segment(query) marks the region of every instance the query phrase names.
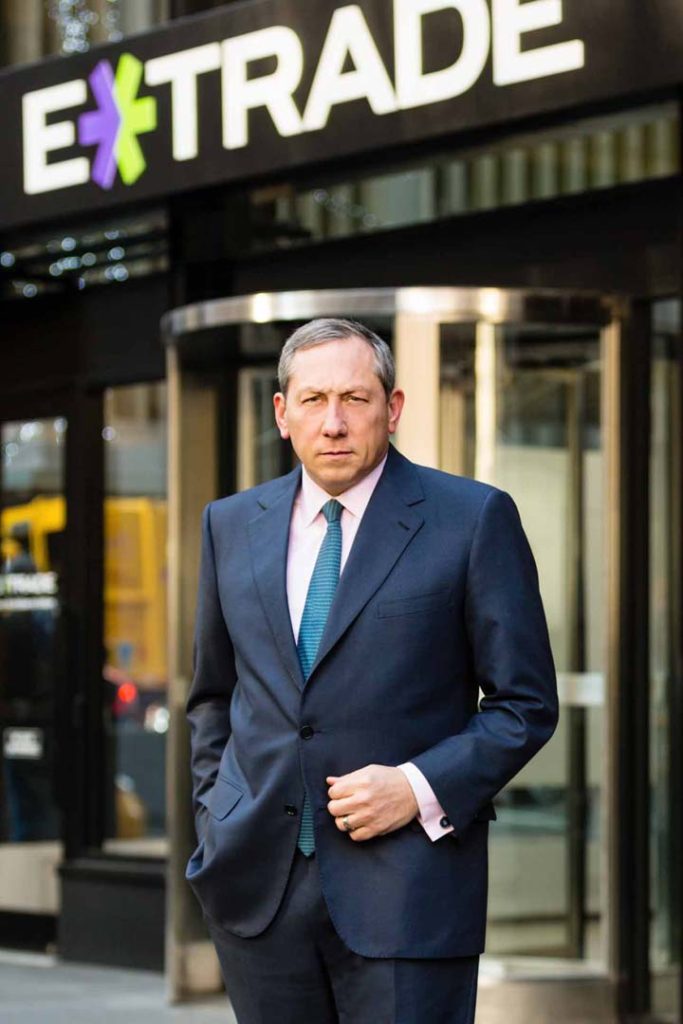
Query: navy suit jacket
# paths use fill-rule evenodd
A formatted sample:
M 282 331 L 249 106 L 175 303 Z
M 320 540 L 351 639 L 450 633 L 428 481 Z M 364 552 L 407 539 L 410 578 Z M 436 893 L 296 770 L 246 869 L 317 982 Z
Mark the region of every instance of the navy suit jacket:
M 367 957 L 438 957 L 475 955 L 485 947 L 488 821 L 496 816 L 490 800 L 551 736 L 558 717 L 556 679 L 534 561 L 512 497 L 495 487 L 414 464 L 390 444 L 387 461 L 364 514 L 339 582 L 312 671 L 304 684 L 291 626 L 286 591 L 286 562 L 290 517 L 302 469 L 207 505 L 202 514 L 202 543 L 192 683 L 188 699 L 195 822 L 199 842 L 185 873 L 208 919 L 245 938 L 261 933 L 274 917 L 285 887 L 296 845 L 305 781 L 313 810 L 317 859 L 327 908 L 339 935 L 352 950 Z M 432 843 L 417 820 L 386 835 L 356 843 L 336 827 L 328 809 L 326 775 L 342 775 L 369 764 L 396 765 L 411 759 L 427 778 L 455 829 Z

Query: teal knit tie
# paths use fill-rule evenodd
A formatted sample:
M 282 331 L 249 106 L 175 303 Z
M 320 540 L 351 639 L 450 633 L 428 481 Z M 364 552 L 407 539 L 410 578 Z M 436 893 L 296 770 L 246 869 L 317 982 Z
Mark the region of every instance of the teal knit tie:
M 339 579 L 342 547 L 341 518 L 343 507 L 336 499 L 330 499 L 321 507 L 327 521 L 327 531 L 317 557 L 307 594 L 299 631 L 297 648 L 304 679 L 308 678 L 317 654 L 318 648 Z M 297 843 L 299 848 L 306 856 L 310 856 L 315 849 L 312 812 L 307 792 L 305 792 Z

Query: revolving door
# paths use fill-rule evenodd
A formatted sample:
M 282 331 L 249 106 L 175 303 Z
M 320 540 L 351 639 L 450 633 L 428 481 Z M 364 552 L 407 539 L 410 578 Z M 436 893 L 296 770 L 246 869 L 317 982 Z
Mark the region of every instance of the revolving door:
M 619 696 L 614 667 L 614 595 L 618 586 L 619 452 L 615 442 L 620 348 L 620 306 L 602 296 L 442 287 L 265 293 L 206 302 L 172 311 L 165 317 L 170 414 L 169 569 L 171 713 L 168 777 L 173 800 L 167 952 L 172 997 L 219 988 L 219 973 L 195 900 L 184 880 L 184 866 L 194 846 L 184 705 L 192 674 L 192 645 L 200 540 L 200 513 L 206 502 L 290 471 L 296 459 L 275 428 L 272 405 L 279 351 L 297 325 L 319 316 L 348 316 L 365 322 L 391 344 L 406 402 L 394 444 L 414 462 L 481 479 L 508 490 L 516 501 L 537 562 L 556 665 L 562 709 L 560 725 L 549 744 L 496 798 L 497 819 L 490 831 L 490 880 L 486 956 L 482 959 L 480 1004 L 505 1005 L 506 1021 L 525 1019 L 525 991 L 539 978 L 557 1020 L 557 987 L 572 981 L 574 1016 L 589 999 L 592 1013 L 609 1019 L 614 963 L 612 903 L 615 838 L 610 805 L 615 779 L 610 753 L 615 742 L 609 709 Z M 517 980 L 518 1003 L 502 992 Z

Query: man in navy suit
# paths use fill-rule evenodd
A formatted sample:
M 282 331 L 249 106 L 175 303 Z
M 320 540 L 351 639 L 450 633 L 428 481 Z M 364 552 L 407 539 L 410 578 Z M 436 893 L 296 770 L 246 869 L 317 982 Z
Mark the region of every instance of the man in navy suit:
M 558 714 L 556 682 L 535 564 L 512 498 L 495 487 L 414 464 L 390 444 L 405 398 L 395 386 L 392 353 L 378 336 L 354 320 L 322 319 L 303 325 L 288 339 L 281 354 L 274 414 L 282 437 L 290 439 L 301 465 L 285 476 L 208 504 L 204 509 L 192 687 L 188 700 L 197 845 L 186 875 L 200 902 L 240 1024 L 473 1024 L 478 964 L 485 937 L 488 822 L 496 816 L 491 800 L 553 734 Z

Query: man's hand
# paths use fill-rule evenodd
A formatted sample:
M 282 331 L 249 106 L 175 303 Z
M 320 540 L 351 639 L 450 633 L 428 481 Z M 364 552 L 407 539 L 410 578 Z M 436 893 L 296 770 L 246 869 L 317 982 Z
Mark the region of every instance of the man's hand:
M 400 768 L 371 764 L 341 777 L 327 776 L 329 801 L 327 807 L 340 831 L 347 831 L 352 840 L 361 841 L 391 832 L 408 823 L 416 814 L 419 808 L 409 781 Z M 342 819 L 346 815 L 350 829 L 346 829 Z

